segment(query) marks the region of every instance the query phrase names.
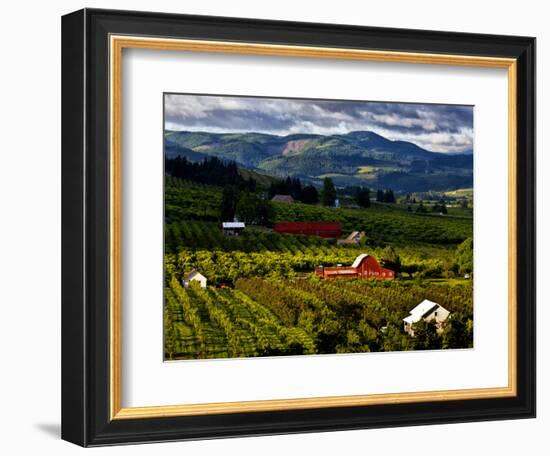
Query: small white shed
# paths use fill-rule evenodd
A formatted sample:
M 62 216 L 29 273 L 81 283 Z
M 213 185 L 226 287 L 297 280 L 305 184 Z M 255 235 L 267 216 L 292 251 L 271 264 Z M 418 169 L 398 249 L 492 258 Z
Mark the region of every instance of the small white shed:
M 426 299 L 423 301 L 410 311 L 410 315 L 403 319 L 404 325 L 404 329 L 409 335 L 414 336 L 413 324 L 423 320 L 428 322 L 431 321 L 435 321 L 438 332 L 443 330 L 443 324 L 451 313 L 439 304 Z
M 185 276 L 183 280 L 183 284 L 185 288 L 189 287 L 191 281 L 195 281 L 199 282 L 201 288 L 206 288 L 207 286 L 207 278 L 195 269 Z
M 222 225 L 222 230 L 225 235 L 231 235 L 238 236 L 245 228 L 245 223 L 243 222 L 237 222 L 233 221 L 235 222 L 223 222 Z

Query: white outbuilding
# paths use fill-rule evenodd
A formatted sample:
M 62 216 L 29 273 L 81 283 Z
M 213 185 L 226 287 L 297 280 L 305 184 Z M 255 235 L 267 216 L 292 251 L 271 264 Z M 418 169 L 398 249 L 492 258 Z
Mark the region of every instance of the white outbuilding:
M 245 223 L 243 222 L 234 221 L 232 222 L 223 222 L 222 225 L 222 230 L 225 235 L 229 235 L 238 236 L 245 228 Z
M 187 289 L 192 281 L 197 281 L 200 285 L 201 288 L 206 288 L 207 286 L 207 278 L 195 269 L 188 274 L 184 277 L 183 282 L 183 286 Z
M 444 322 L 446 321 L 450 314 L 451 313 L 439 304 L 426 299 L 423 301 L 410 311 L 410 315 L 403 319 L 404 325 L 404 329 L 409 335 L 414 336 L 413 324 L 423 320 L 427 322 L 434 321 L 438 331 L 442 331 Z

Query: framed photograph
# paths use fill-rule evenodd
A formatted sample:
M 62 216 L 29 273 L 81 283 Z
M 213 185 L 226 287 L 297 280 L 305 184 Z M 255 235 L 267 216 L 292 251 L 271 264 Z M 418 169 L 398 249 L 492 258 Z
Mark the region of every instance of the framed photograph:
M 62 175 L 63 181 L 62 438 L 83 446 L 535 417 L 535 38 L 86 9 L 62 17 Z

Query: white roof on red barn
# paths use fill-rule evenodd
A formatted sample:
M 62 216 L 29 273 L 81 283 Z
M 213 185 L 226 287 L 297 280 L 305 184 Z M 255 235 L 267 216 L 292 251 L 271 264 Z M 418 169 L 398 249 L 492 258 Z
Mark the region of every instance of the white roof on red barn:
M 354 268 L 360 267 L 359 266 L 363 260 L 369 256 L 368 254 L 359 254 L 361 255 L 357 256 L 352 265 L 353 269 Z

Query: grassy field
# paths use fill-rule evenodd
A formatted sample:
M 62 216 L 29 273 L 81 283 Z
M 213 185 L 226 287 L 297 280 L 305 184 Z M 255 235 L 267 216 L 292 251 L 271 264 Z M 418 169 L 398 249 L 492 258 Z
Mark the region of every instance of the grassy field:
M 471 188 L 465 188 L 463 189 L 458 189 L 450 191 L 445 192 L 444 191 L 445 195 L 454 197 L 463 198 L 473 198 L 473 189 Z

